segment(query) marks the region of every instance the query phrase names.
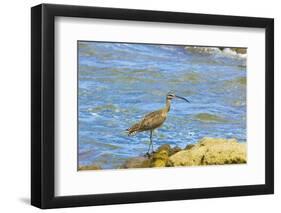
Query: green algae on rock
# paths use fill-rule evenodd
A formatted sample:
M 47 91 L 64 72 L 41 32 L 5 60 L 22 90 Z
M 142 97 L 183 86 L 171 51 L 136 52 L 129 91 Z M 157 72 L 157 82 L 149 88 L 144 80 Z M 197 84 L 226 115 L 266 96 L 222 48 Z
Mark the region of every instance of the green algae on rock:
M 159 148 L 153 155 L 152 153 L 151 160 L 151 167 L 165 167 L 167 163 L 169 158 L 169 154 L 171 149 L 170 145 L 166 144 L 167 145 L 164 145 L 160 147 Z
M 227 120 L 219 116 L 213 114 L 207 113 L 200 113 L 196 115 L 195 116 L 194 118 L 199 121 L 204 122 L 215 122 L 222 123 L 227 122 Z

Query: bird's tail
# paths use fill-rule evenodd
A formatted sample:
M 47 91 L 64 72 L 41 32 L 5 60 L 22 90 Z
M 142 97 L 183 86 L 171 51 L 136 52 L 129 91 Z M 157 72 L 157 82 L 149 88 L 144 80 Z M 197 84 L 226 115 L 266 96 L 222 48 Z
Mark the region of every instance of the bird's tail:
M 127 129 L 126 128 L 126 132 L 128 133 L 128 136 L 136 134 L 139 128 L 140 124 L 137 123 L 135 124 L 131 127 Z

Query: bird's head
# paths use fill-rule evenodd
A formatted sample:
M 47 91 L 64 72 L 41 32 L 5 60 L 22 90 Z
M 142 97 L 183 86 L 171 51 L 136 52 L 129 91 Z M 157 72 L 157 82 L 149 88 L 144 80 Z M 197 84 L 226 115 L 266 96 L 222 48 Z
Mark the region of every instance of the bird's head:
M 171 100 L 175 98 L 181 99 L 189 103 L 190 103 L 189 100 L 188 100 L 185 98 L 177 95 L 171 92 L 169 92 L 166 96 L 167 101 L 168 100 Z

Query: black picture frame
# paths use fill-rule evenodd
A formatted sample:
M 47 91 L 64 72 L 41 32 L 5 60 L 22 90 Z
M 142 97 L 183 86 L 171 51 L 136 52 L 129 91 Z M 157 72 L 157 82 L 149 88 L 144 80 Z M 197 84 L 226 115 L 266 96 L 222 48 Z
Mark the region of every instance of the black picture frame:
M 274 193 L 274 19 L 268 18 L 215 15 L 171 12 L 124 9 L 119 9 L 96 7 L 74 6 L 46 4 L 42 4 L 31 8 L 31 204 L 42 209 L 51 208 L 70 207 L 113 204 L 147 202 L 177 200 L 187 199 L 210 198 L 266 194 L 270 194 Z M 54 33 L 54 21 L 57 16 L 69 17 L 92 18 L 154 22 L 191 24 L 261 28 L 265 29 L 266 39 L 265 57 L 266 87 L 266 114 L 265 161 L 265 184 L 257 185 L 235 186 L 231 186 L 208 188 L 167 190 L 123 193 L 102 194 L 63 196 L 56 197 L 54 194 L 55 184 L 54 157 L 55 145 L 55 87 L 54 83 L 55 73 L 54 62 L 55 58 Z

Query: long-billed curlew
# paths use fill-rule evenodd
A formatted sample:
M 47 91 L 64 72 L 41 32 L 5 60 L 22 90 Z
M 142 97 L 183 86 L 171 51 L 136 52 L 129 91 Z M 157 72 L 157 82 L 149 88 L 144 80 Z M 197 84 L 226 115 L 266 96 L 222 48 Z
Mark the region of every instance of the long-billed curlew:
M 150 131 L 150 141 L 149 148 L 147 152 L 147 155 L 149 155 L 150 148 L 152 145 L 152 151 L 153 153 L 153 149 L 152 134 L 153 130 L 160 127 L 165 121 L 167 117 L 167 115 L 170 109 L 171 104 L 171 100 L 174 98 L 178 98 L 184 100 L 189 103 L 190 103 L 187 99 L 176 95 L 171 93 L 168 93 L 166 96 L 166 105 L 165 107 L 161 109 L 150 113 L 146 115 L 145 116 L 141 121 L 135 124 L 131 127 L 126 130 L 128 133 L 128 135 L 137 134 L 135 133 L 146 131 Z

